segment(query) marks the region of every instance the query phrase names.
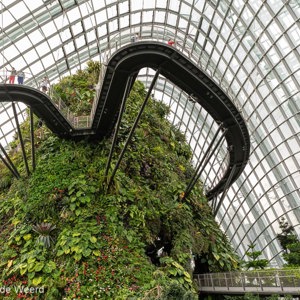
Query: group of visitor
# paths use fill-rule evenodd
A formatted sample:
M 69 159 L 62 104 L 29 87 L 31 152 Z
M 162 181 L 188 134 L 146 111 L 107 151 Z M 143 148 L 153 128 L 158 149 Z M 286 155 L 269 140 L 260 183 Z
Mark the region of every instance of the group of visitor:
M 131 39 L 131 43 L 137 42 L 137 41 L 141 40 L 139 33 L 135 33 L 135 34 L 131 36 L 130 41 Z M 171 38 L 169 38 L 167 42 L 168 45 L 171 46 L 175 45 L 175 41 Z
M 10 69 L 9 84 L 14 84 L 16 75 L 17 77 L 18 84 L 22 84 L 24 83 L 25 73 L 22 71 L 20 70 L 18 73 L 17 71 L 13 66 L 11 71 Z M 8 71 L 7 68 L 6 70 Z
M 13 67 L 12 68 L 10 71 L 7 68 L 6 70 L 10 72 L 9 79 L 9 84 L 13 84 L 15 83 L 15 79 L 17 76 L 17 80 L 18 84 L 24 84 L 25 74 L 22 70 L 18 71 Z M 42 80 L 40 84 L 40 89 L 45 93 L 47 93 L 48 89 L 49 85 L 50 87 L 50 82 L 47 76 L 45 76 Z
M 16 76 L 17 76 L 18 85 L 19 84 L 23 84 L 24 82 L 25 77 L 25 73 L 21 70 L 17 72 L 17 71 L 13 66 L 12 69 L 10 71 L 9 80 L 9 84 L 14 84 Z M 49 85 L 50 87 L 50 82 L 48 78 L 48 77 L 45 76 L 42 80 L 40 84 L 40 86 L 41 90 L 45 93 L 47 93 L 48 89 Z M 131 42 L 135 42 L 140 40 L 140 37 L 138 33 L 137 33 L 131 37 Z M 168 45 L 172 46 L 176 43 L 175 42 L 174 40 L 170 38 L 167 43 Z

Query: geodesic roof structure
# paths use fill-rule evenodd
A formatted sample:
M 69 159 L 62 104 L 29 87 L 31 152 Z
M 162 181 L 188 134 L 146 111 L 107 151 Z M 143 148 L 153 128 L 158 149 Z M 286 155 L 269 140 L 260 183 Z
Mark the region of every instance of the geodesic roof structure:
M 278 219 L 284 216 L 300 234 L 300 166 L 300 91 L 300 27 L 299 23 L 300 9 L 299 1 L 268 0 L 264 1 L 252 0 L 247 1 L 237 0 L 194 0 L 188 1 L 180 0 L 48 0 L 24 1 L 2 0 L 0 4 L 1 13 L 0 68 L 0 82 L 5 83 L 12 67 L 25 72 L 25 84 L 36 87 L 46 74 L 52 83 L 82 67 L 88 60 L 93 59 L 105 63 L 111 52 L 121 42 L 138 33 L 140 39 L 162 41 L 172 38 L 176 41 L 175 47 L 186 56 L 216 84 L 221 88 L 240 112 L 246 122 L 251 142 L 250 157 L 245 169 L 239 177 L 228 189 L 224 195 L 218 195 L 223 199 L 215 217 L 242 258 L 251 242 L 255 243 L 272 265 L 282 265 L 281 250 L 275 236 L 279 232 Z M 195 164 L 200 160 L 218 128 L 218 123 L 188 94 L 161 75 L 153 88 L 153 97 L 163 101 L 171 107 L 170 121 L 186 134 L 187 141 L 193 149 Z M 224 144 L 202 173 L 201 179 L 207 189 L 214 185 L 227 160 L 226 144 Z M 5 147 L 11 139 L 16 128 L 11 103 L 0 103 L 0 143 Z M 137 76 L 149 87 L 155 71 L 146 67 Z M 21 122 L 24 117 L 24 105 L 18 103 L 17 110 Z

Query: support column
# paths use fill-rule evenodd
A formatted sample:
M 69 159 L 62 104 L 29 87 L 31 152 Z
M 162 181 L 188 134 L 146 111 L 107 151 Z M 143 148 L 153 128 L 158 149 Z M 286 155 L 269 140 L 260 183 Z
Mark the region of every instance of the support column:
M 30 109 L 30 126 L 31 142 L 31 150 L 32 164 L 32 168 L 34 172 L 36 166 L 35 159 L 35 153 L 34 136 L 34 130 L 33 113 L 31 106 Z
M 20 175 L 13 163 L 9 157 L 7 153 L 1 143 L 0 145 L 0 149 L 3 153 L 5 157 L 5 158 L 0 154 L 0 158 L 5 165 L 18 180 L 20 177 Z M 4 159 L 6 158 L 6 160 Z
M 121 105 L 114 133 L 111 147 L 106 166 L 105 175 L 105 177 L 107 177 L 111 162 L 111 161 L 115 146 L 117 137 L 118 135 L 119 129 L 124 111 L 127 98 L 130 92 L 130 86 L 131 88 L 133 78 L 131 77 L 127 80 L 126 87 L 126 88 L 123 96 Z
M 23 157 L 26 170 L 28 176 L 30 174 L 29 167 L 28 168 L 28 163 L 25 150 L 24 144 L 20 127 L 16 110 L 15 104 L 16 103 L 12 102 L 12 107 L 16 123 L 18 135 L 20 141 L 22 152 Z
M 154 76 L 145 99 L 143 103 L 136 119 L 134 123 L 128 136 L 123 149 L 122 150 L 118 160 L 113 171 L 108 184 L 107 190 L 109 189 L 112 183 L 114 177 L 122 159 L 124 155 L 131 140 L 139 121 L 147 103 L 150 96 L 153 88 L 159 75 L 160 71 L 158 68 Z
M 204 169 L 212 156 L 223 139 L 227 131 L 227 129 L 223 130 L 223 132 L 219 139 L 219 140 L 209 155 L 208 154 L 212 147 L 221 129 L 223 129 L 222 124 L 221 124 L 215 134 L 208 148 L 198 166 L 195 172 L 193 177 L 187 187 L 184 193 L 184 197 L 181 199 L 183 200 L 188 197 L 190 193 L 197 181 L 200 177 Z

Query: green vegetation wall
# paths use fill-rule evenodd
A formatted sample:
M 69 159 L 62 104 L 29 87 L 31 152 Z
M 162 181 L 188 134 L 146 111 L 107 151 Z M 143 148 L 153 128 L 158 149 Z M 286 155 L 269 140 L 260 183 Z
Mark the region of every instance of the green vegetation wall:
M 191 162 L 191 152 L 182 133 L 167 121 L 168 107 L 151 98 L 109 191 L 104 173 L 111 144 L 111 139 L 100 141 L 83 140 L 79 141 L 62 140 L 55 136 L 44 126 L 35 129 L 35 145 L 37 153 L 37 168 L 30 176 L 26 177 L 17 139 L 12 145 L 11 154 L 14 162 L 23 176 L 20 180 L 13 179 L 4 165 L 0 165 L 0 244 L 1 298 L 6 299 L 171 299 L 196 299 L 196 291 L 192 278 L 194 261 L 198 272 L 235 270 L 239 262 L 229 243 L 214 220 L 199 183 L 186 200 L 182 201 L 184 191 L 194 171 Z M 137 82 L 130 95 L 118 137 L 117 145 L 112 164 L 114 166 L 146 93 L 143 83 Z M 79 74 L 94 81 L 97 76 L 84 76 L 88 69 L 75 76 L 66 78 L 63 83 L 67 82 L 74 90 L 74 95 L 81 92 L 76 84 Z M 25 140 L 29 140 L 29 121 L 21 125 Z M 85 97 L 90 94 L 86 90 L 96 82 L 91 81 L 84 85 Z M 69 105 L 76 106 L 77 112 L 81 111 L 76 102 L 69 100 Z M 29 141 L 25 147 L 29 159 L 31 150 Z M 57 92 L 63 93 L 62 86 L 56 85 Z M 91 102 L 85 98 L 84 104 Z

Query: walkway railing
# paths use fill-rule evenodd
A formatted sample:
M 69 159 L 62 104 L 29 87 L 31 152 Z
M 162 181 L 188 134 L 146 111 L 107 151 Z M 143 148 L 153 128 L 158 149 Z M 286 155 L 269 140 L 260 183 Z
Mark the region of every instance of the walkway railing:
M 90 121 L 90 125 L 91 123 L 91 122 L 94 118 L 95 112 L 97 108 L 100 95 L 100 94 L 102 87 L 104 79 L 104 77 L 106 70 L 106 64 L 101 64 L 101 68 L 100 70 L 98 82 L 96 86 L 95 87 L 96 92 L 92 106 L 90 116 L 89 115 Z
M 180 78 L 176 73 L 168 78 L 175 81 L 177 76 L 179 87 L 184 88 L 192 82 L 196 84 L 185 90 L 188 93 L 204 93 L 211 96 L 207 99 L 203 99 L 203 107 L 207 107 L 213 116 L 218 116 L 218 120 L 210 120 L 206 136 L 203 141 L 207 146 L 202 148 L 196 171 L 189 183 L 183 197 L 188 196 L 194 185 L 207 168 L 207 175 L 215 181 L 215 173 L 220 174 L 220 168 L 212 171 L 208 164 L 211 159 L 215 162 L 214 154 L 217 158 L 222 147 L 226 158 L 227 152 L 229 157 L 226 162 L 229 167 L 225 168 L 220 180 L 206 192 L 210 200 L 214 197 L 213 209 L 217 211 L 229 184 L 238 176 L 248 159 L 249 141 L 248 132 L 244 122 L 236 108 L 225 96 L 221 98 L 222 92 L 217 93 L 218 87 L 203 74 L 199 78 L 195 77 L 196 68 L 189 59 L 184 57 L 172 46 L 165 43 L 141 40 L 122 46 L 108 62 L 109 69 L 104 63 L 101 70 L 97 86 L 93 87 L 95 91 L 80 95 L 68 84 L 64 86 L 61 95 L 67 94 L 72 98 L 72 102 L 81 101 L 89 108 L 90 115 L 78 117 L 71 112 L 68 107 L 52 89 L 48 98 L 42 91 L 38 94 L 34 89 L 14 84 L 1 85 L 1 92 L 9 102 L 13 101 L 12 95 L 16 101 L 21 101 L 30 105 L 36 103 L 35 112 L 42 118 L 48 121 L 48 126 L 51 130 L 59 135 L 67 137 L 92 136 L 98 138 L 110 134 L 115 121 L 120 119 L 124 109 L 118 111 L 121 102 L 125 104 L 124 96 L 128 95 L 137 71 L 143 66 L 151 66 L 165 74 L 178 70 Z M 151 97 L 149 93 L 156 83 L 157 75 L 152 81 L 145 100 Z M 136 65 L 135 55 L 140 59 L 145 59 L 142 65 Z M 217 110 L 211 107 L 211 101 L 215 102 Z M 217 194 L 224 191 L 218 203 Z M 213 126 L 217 126 L 218 130 L 213 134 Z M 161 60 L 170 62 L 170 64 L 161 64 Z M 186 103 L 183 110 L 188 109 L 188 98 Z M 174 64 L 174 57 L 178 57 L 178 63 Z M 132 70 L 133 73 L 124 72 L 124 69 Z M 206 129 L 202 126 L 196 129 L 206 131 Z M 94 106 L 90 101 L 95 95 Z M 40 101 L 36 98 L 36 94 L 40 96 Z M 81 129 L 74 132 L 73 128 Z M 232 115 L 232 121 L 227 120 Z M 94 122 L 91 127 L 91 117 Z M 136 121 L 132 128 L 136 128 Z M 50 112 L 52 117 L 47 118 Z M 205 116 L 203 124 L 207 121 Z M 223 118 L 226 125 L 222 124 Z M 198 116 L 194 123 L 198 122 Z M 142 114 L 140 110 L 138 117 Z M 22 95 L 27 98 L 22 99 Z M 193 113 L 194 106 L 191 107 Z M 199 133 L 200 138 L 203 133 Z M 229 110 L 233 113 L 228 114 Z M 201 87 L 203 91 L 199 92 Z M 101 93 L 99 98 L 100 89 Z
M 114 53 L 120 48 L 132 42 L 132 35 L 127 33 L 125 34 L 118 34 L 111 39 L 107 44 L 106 50 L 102 54 L 101 64 L 101 68 L 97 85 L 95 87 L 96 93 L 93 102 L 90 114 L 82 116 L 76 116 L 58 95 L 51 86 L 49 90 L 49 96 L 61 113 L 70 123 L 75 129 L 82 128 L 82 129 L 91 127 L 92 122 L 98 104 L 99 96 L 102 86 L 106 69 L 107 62 Z M 167 42 L 167 39 L 171 38 L 174 39 L 174 34 L 163 29 L 164 28 L 157 27 L 156 31 L 150 31 L 156 36 L 145 36 L 140 38 L 141 41 L 149 40 L 156 41 L 163 41 Z M 7 70 L 2 70 L 0 73 L 0 81 L 1 81 L 7 84 L 10 72 Z M 40 89 L 40 86 L 31 84 L 29 86 Z M 174 47 L 178 47 L 179 44 L 174 43 Z M 15 84 L 17 84 L 17 75 L 15 79 Z M 184 52 L 191 53 L 188 51 L 181 51 Z M 136 40 L 137 43 L 140 40 Z M 26 74 L 25 75 L 25 81 L 26 79 Z M 32 84 L 34 82 L 31 80 Z
M 103 53 L 103 61 L 107 61 L 113 54 L 115 52 L 120 48 L 128 44 L 143 41 L 155 41 L 165 43 L 167 44 L 170 39 L 174 41 L 174 44 L 171 46 L 176 48 L 191 60 L 198 63 L 199 57 L 197 56 L 193 56 L 193 52 L 191 47 L 187 46 L 188 45 L 181 40 L 176 34 L 171 31 L 166 30 L 164 27 L 156 26 L 151 26 L 148 31 L 144 29 L 141 36 L 140 32 L 131 32 L 126 31 L 124 32 L 120 32 L 111 38 L 108 43 L 106 49 Z M 139 34 L 137 38 L 136 33 Z
M 87 128 L 91 127 L 91 115 L 76 116 L 69 108 L 59 96 L 55 91 L 52 86 L 51 86 L 49 90 L 49 96 L 51 100 L 56 106 L 61 113 L 69 122 L 75 129 L 83 128 Z M 94 102 L 96 102 L 95 99 Z
M 99 94 L 101 90 L 107 63 L 110 58 L 118 49 L 133 42 L 133 36 L 134 38 L 134 42 L 145 41 L 157 41 L 167 43 L 170 38 L 175 42 L 172 47 L 175 47 L 187 56 L 192 60 L 197 61 L 197 57 L 192 57 L 192 49 L 183 44 L 183 42 L 178 41 L 176 36 L 173 32 L 169 31 L 162 27 L 158 26 L 153 26 L 148 31 L 144 29 L 143 35 L 136 39 L 136 32 L 128 32 L 128 31 L 119 33 L 110 39 L 110 40 L 107 44 L 106 49 L 100 54 L 101 68 L 98 82 L 95 88 L 96 92 L 91 109 L 90 115 L 76 116 L 55 92 L 52 87 L 50 87 L 49 94 L 51 101 L 55 104 L 62 114 L 70 123 L 75 129 L 82 128 L 90 128 L 94 117 L 99 98 Z M 6 70 L 0 70 L 0 82 L 7 83 L 10 71 Z M 29 86 L 40 89 L 36 81 L 30 80 L 31 84 Z M 26 81 L 27 73 L 25 73 L 25 85 Z M 15 84 L 17 84 L 17 75 L 15 79 Z
M 102 84 L 106 68 L 107 62 L 118 49 L 133 42 L 137 43 L 140 41 L 156 41 L 166 43 L 171 39 L 176 43 L 169 47 L 174 47 L 184 54 L 193 62 L 198 63 L 199 61 L 199 55 L 193 54 L 192 44 L 188 46 L 188 40 L 183 40 L 173 32 L 165 29 L 167 28 L 156 26 L 150 26 L 148 30 L 144 28 L 141 34 L 139 31 L 127 31 L 121 32 L 112 37 L 99 55 L 100 55 L 100 60 L 102 67 L 97 85 L 96 86 L 96 94 L 93 102 L 91 111 L 89 117 L 88 115 L 82 116 L 75 116 L 65 104 L 56 94 L 55 96 L 53 90 L 49 92 L 51 99 L 57 106 L 73 127 L 77 129 L 80 128 L 90 128 L 98 102 Z M 0 82 L 7 83 L 10 72 L 6 69 L 0 70 Z M 32 74 L 29 74 L 31 84 L 29 86 L 40 89 L 37 79 L 33 80 Z M 25 73 L 25 85 L 26 81 L 27 76 L 29 75 Z M 15 83 L 17 83 L 17 77 L 16 75 Z M 135 37 L 138 32 L 138 38 Z
M 222 273 L 200 274 L 195 275 L 194 278 L 198 287 L 199 293 L 212 294 L 239 294 L 252 293 L 268 295 L 274 294 L 287 295 L 300 295 L 300 269 L 285 270 L 270 270 L 256 271 L 236 272 Z

